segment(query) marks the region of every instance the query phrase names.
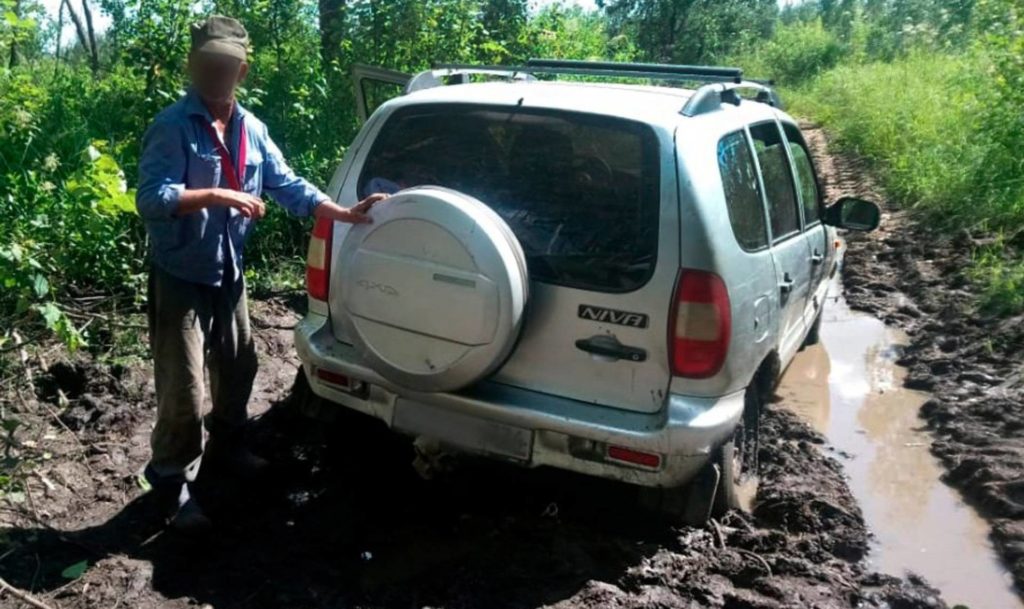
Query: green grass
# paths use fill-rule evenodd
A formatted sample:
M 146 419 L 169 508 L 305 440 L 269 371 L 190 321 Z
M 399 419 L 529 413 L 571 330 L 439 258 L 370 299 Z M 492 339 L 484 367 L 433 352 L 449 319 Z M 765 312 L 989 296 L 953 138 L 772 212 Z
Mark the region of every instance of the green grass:
M 792 113 L 817 119 L 829 130 L 841 148 L 857 153 L 872 163 L 893 203 L 919 212 L 920 220 L 941 233 L 964 231 L 1001 236 L 996 245 L 973 252 L 973 265 L 966 274 L 978 284 L 980 306 L 1000 315 L 1024 311 L 1024 261 L 1019 250 L 1010 245 L 1024 236 L 1024 177 L 1018 156 L 1007 145 L 1015 129 L 1020 134 L 1021 124 L 1008 119 L 1015 111 L 1001 104 L 1003 98 L 993 95 L 986 58 L 979 53 L 947 54 L 919 53 L 887 62 L 844 64 L 827 71 L 788 92 L 787 96 Z

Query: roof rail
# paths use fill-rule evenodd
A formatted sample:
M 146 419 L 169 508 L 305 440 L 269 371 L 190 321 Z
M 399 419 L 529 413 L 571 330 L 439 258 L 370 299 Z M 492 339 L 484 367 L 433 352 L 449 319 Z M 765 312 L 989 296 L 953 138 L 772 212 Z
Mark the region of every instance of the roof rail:
M 663 80 L 672 80 L 740 83 L 742 79 L 742 69 L 733 67 L 701 66 L 648 63 L 640 63 L 547 59 L 532 58 L 527 61 L 526 68 L 535 73 L 590 75 L 618 77 L 649 78 Z
M 496 66 L 461 64 L 434 64 L 433 69 L 419 72 L 410 79 L 405 88 L 405 93 L 442 86 L 446 84 L 441 78 L 453 78 L 459 84 L 468 82 L 468 75 L 479 74 L 503 77 L 515 80 L 531 81 L 536 79 L 526 68 L 513 66 Z
M 705 85 L 696 90 L 681 110 L 681 114 L 690 117 L 710 112 L 719 109 L 723 103 L 739 105 L 742 99 L 737 91 L 747 89 L 757 91 L 754 101 L 767 104 L 780 109 L 783 108 L 782 100 L 774 89 L 770 85 L 772 81 L 744 81 L 736 83 L 718 83 Z

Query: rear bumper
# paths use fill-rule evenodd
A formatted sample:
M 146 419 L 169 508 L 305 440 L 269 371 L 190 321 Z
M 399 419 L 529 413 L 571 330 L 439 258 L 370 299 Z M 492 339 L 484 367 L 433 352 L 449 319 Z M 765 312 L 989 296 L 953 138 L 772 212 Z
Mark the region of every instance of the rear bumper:
M 397 387 L 362 364 L 354 348 L 336 341 L 324 316 L 311 312 L 295 328 L 295 345 L 312 390 L 322 398 L 379 419 L 407 435 L 418 435 L 415 424 L 402 423 L 414 418 L 417 407 L 425 413 L 440 413 L 458 429 L 458 437 L 441 437 L 450 426 L 433 425 L 430 437 L 460 449 L 502 457 L 488 448 L 486 437 L 466 437 L 467 431 L 489 425 L 523 432 L 530 442 L 518 462 L 531 466 L 545 465 L 645 486 L 677 486 L 690 480 L 708 460 L 714 448 L 730 438 L 744 408 L 743 391 L 714 399 L 669 394 L 666 408 L 657 413 L 638 413 L 605 407 L 485 381 L 459 393 L 418 393 Z M 606 446 L 612 446 L 661 455 L 658 467 L 647 467 L 608 460 Z M 367 383 L 367 389 L 358 396 L 320 380 L 315 372 L 318 368 Z M 411 416 L 396 417 L 397 409 Z

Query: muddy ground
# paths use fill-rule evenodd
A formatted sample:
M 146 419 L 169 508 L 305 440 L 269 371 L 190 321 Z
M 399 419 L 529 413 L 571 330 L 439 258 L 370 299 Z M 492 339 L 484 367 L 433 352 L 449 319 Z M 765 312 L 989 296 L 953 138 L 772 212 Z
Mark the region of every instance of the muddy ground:
M 911 340 L 898 363 L 909 368 L 905 386 L 930 392 L 934 397 L 922 407 L 921 414 L 936 437 L 932 449 L 949 471 L 945 480 L 954 486 L 992 523 L 994 544 L 1012 570 L 1018 587 L 1024 589 L 1024 315 L 1002 319 L 976 310 L 971 283 L 964 273 L 974 249 L 989 242 L 989 234 L 964 232 L 952 238 L 943 238 L 929 229 L 926 222 L 909 213 L 886 210 L 880 230 L 866 236 L 849 235 L 844 275 L 845 295 L 851 307 L 868 312 L 906 331 Z M 831 179 L 828 188 L 833 196 L 839 193 L 860 195 L 885 203 L 878 188 L 866 176 L 863 164 L 848 158 L 825 174 Z M 819 152 L 826 145 L 823 137 L 816 137 Z
M 272 459 L 275 473 L 256 489 L 209 476 L 202 487 L 217 529 L 199 540 L 170 532 L 136 479 L 148 456 L 148 434 L 153 418 L 152 386 L 148 365 L 107 365 L 82 355 L 66 360 L 29 354 L 28 365 L 35 369 L 31 390 L 22 372 L 0 387 L 2 407 L 23 422 L 10 443 L 6 464 L 20 484 L 0 501 L 0 577 L 55 608 L 239 607 L 298 608 L 383 607 L 716 607 L 737 608 L 945 607 L 934 591 L 914 577 L 902 580 L 870 573 L 862 563 L 870 540 L 859 510 L 824 439 L 777 404 L 766 413 L 762 453 L 763 481 L 752 515 L 733 514 L 706 528 L 671 527 L 637 511 L 632 488 L 553 471 L 529 470 L 469 459 L 429 483 L 414 475 L 410 447 L 371 421 L 352 417 L 327 425 L 299 417 L 290 399 L 296 367 L 289 330 L 304 304 L 299 294 L 254 300 L 252 314 L 261 355 L 261 373 L 251 407 L 255 414 L 249 436 L 255 451 Z M 61 574 L 84 560 L 88 568 L 75 580 Z M 22 606 L 10 593 L 0 594 L 0 607 Z M 856 255 L 848 268 L 871 262 Z

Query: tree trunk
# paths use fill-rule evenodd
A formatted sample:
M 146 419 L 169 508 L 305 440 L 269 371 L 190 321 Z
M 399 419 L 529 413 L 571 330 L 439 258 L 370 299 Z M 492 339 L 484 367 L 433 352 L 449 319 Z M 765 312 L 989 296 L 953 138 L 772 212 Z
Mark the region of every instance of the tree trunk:
M 345 32 L 346 0 L 318 0 L 320 36 L 320 49 L 322 62 L 325 67 L 338 59 Z
M 59 71 L 61 63 L 62 39 L 62 35 L 64 24 L 64 2 L 61 2 L 59 6 L 56 36 L 54 70 L 54 76 L 56 77 Z
M 96 74 L 99 70 L 99 65 L 98 48 L 95 35 L 92 16 L 92 12 L 88 4 L 87 0 L 82 0 L 82 7 L 86 20 L 89 45 L 88 49 L 90 53 L 91 63 L 92 72 Z
M 12 69 L 17 65 L 18 61 L 17 30 L 15 30 L 15 34 L 12 38 L 10 46 L 9 64 L 9 68 Z M 14 0 L 12 11 L 16 18 L 21 19 L 21 0 Z
M 75 27 L 76 34 L 80 45 L 85 52 L 89 52 L 90 49 L 86 35 L 84 26 L 80 18 L 71 5 L 69 0 L 63 0 L 63 4 L 66 5 L 67 11 Z

